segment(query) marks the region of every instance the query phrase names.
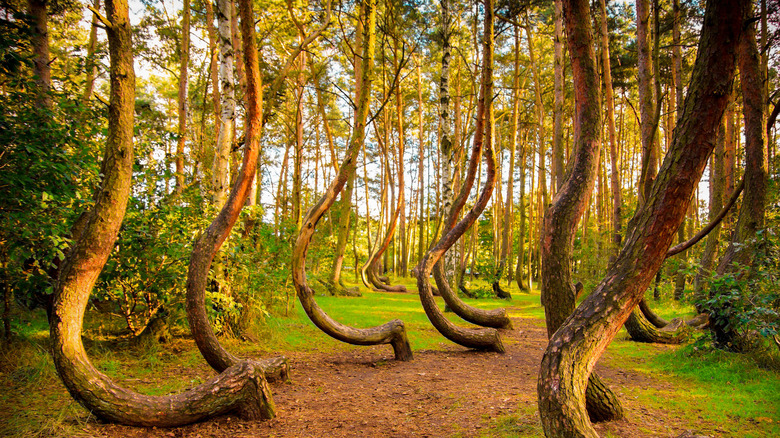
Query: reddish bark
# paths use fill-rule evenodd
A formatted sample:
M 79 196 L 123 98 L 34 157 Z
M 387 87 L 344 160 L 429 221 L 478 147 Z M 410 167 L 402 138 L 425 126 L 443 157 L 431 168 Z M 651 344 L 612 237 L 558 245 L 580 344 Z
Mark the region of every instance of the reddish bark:
M 740 39 L 742 22 L 748 2 L 741 0 L 709 0 L 707 5 L 700 43 L 687 98 L 670 148 L 648 198 L 636 214 L 622 250 L 602 281 L 555 333 L 550 340 L 541 365 L 538 385 L 540 414 L 546 437 L 597 437 L 589 421 L 585 403 L 585 383 L 596 362 L 640 300 L 659 268 L 688 209 L 693 191 L 700 178 L 715 142 L 714 136 L 725 109 L 735 70 L 736 46 Z M 587 2 L 581 2 L 582 20 L 588 20 Z

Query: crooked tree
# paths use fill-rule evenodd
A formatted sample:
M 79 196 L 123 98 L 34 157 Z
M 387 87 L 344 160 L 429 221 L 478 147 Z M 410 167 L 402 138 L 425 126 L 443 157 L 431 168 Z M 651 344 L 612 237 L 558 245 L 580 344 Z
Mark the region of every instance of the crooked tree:
M 600 151 L 601 109 L 599 79 L 593 47 L 593 36 L 586 2 L 570 1 L 563 1 L 563 9 L 567 40 L 572 66 L 575 96 L 574 155 L 570 170 L 544 215 L 540 246 L 541 258 L 541 300 L 545 310 L 548 336 L 552 336 L 576 307 L 576 293 L 571 273 L 573 246 L 578 223 L 588 205 L 598 173 Z M 619 420 L 623 415 L 622 408 L 616 397 L 595 374 L 591 374 L 587 387 L 588 413 L 593 421 Z
M 633 219 L 622 250 L 602 281 L 552 336 L 542 360 L 538 383 L 539 410 L 546 437 L 598 437 L 589 420 L 585 398 L 586 382 L 596 362 L 640 300 L 661 265 L 690 204 L 692 194 L 702 174 L 715 142 L 714 135 L 723 115 L 734 76 L 737 45 L 741 36 L 742 25 L 749 2 L 741 0 L 709 0 L 707 4 L 697 56 L 681 117 L 674 134 L 673 141 L 645 203 L 638 209 Z M 583 13 L 573 22 L 576 26 L 587 20 L 587 2 L 582 2 Z
M 303 220 L 301 229 L 293 249 L 292 271 L 293 281 L 298 297 L 304 310 L 315 325 L 327 334 L 343 342 L 360 345 L 392 344 L 396 360 L 412 360 L 412 353 L 403 322 L 397 319 L 380 326 L 364 329 L 353 328 L 340 323 L 328 315 L 319 307 L 314 299 L 314 291 L 307 284 L 305 269 L 306 253 L 318 222 L 333 204 L 349 178 L 356 172 L 357 157 L 364 142 L 366 123 L 369 110 L 369 101 L 372 82 L 376 33 L 376 0 L 364 0 L 360 6 L 365 32 L 362 50 L 362 78 L 355 116 L 355 123 L 345 156 L 338 173 L 323 195 L 309 210 Z
M 500 352 L 505 352 L 498 330 L 491 328 L 466 329 L 458 326 L 449 321 L 438 307 L 433 298 L 429 277 L 435 267 L 444 255 L 476 220 L 484 210 L 491 196 L 496 180 L 495 159 L 492 146 L 493 138 L 493 100 L 487 96 L 493 96 L 493 44 L 494 32 L 493 15 L 494 5 L 493 0 L 485 0 L 484 36 L 483 49 L 484 53 L 477 111 L 477 120 L 472 151 L 466 178 L 459 196 L 449 213 L 445 231 L 434 247 L 425 254 L 420 263 L 417 275 L 417 284 L 421 302 L 429 319 L 436 329 L 449 340 L 470 348 Z M 487 166 L 486 181 L 477 201 L 470 211 L 455 225 L 454 222 L 463 207 L 476 174 L 483 144 Z M 442 287 L 445 282 L 439 272 L 437 283 Z
M 52 354 L 57 371 L 70 394 L 94 415 L 103 420 L 132 425 L 167 427 L 191 423 L 225 412 L 235 411 L 245 418 L 270 418 L 275 414 L 270 389 L 265 380 L 262 369 L 248 362 L 242 362 L 186 392 L 172 396 L 150 396 L 136 393 L 119 386 L 93 366 L 84 348 L 81 336 L 83 317 L 94 284 L 114 247 L 126 208 L 131 186 L 134 157 L 133 148 L 134 75 L 128 5 L 124 0 L 107 0 L 106 5 L 107 16 L 100 18 L 108 34 L 110 63 L 110 93 L 107 143 L 102 165 L 103 179 L 85 228 L 66 258 L 59 278 L 55 286 L 51 326 Z M 249 1 L 242 0 L 245 7 Z

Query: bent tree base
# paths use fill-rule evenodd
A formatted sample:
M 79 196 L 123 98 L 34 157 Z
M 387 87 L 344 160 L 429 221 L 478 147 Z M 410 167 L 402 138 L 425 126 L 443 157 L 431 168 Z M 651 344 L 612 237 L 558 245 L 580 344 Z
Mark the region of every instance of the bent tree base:
M 58 373 L 69 392 L 78 402 L 100 419 L 130 425 L 167 427 L 187 424 L 228 412 L 235 412 L 247 419 L 271 418 L 274 414 L 274 406 L 263 369 L 244 362 L 184 393 L 172 396 L 147 396 L 122 388 L 96 369 L 89 360 L 82 341 L 82 323 L 91 292 L 98 277 L 114 247 L 126 209 L 132 183 L 133 153 L 133 123 L 135 79 L 133 69 L 131 35 L 127 0 L 107 0 L 106 5 L 107 18 L 104 23 L 108 36 L 110 59 L 110 97 L 107 141 L 102 167 L 103 179 L 86 226 L 63 263 L 62 271 L 54 289 L 54 303 L 50 328 L 53 360 Z
M 303 220 L 301 229 L 293 248 L 292 271 L 292 279 L 298 297 L 308 317 L 320 330 L 340 341 L 356 345 L 367 345 L 390 344 L 393 348 L 396 360 L 411 360 L 413 356 L 403 322 L 396 319 L 379 326 L 363 329 L 350 327 L 340 323 L 329 316 L 319 307 L 314 299 L 314 292 L 307 282 L 305 264 L 306 254 L 318 222 L 333 204 L 348 180 L 356 169 L 356 160 L 364 139 L 365 127 L 368 114 L 372 75 L 372 68 L 375 44 L 376 0 L 364 0 L 360 6 L 364 15 L 366 36 L 363 42 L 361 67 L 362 77 L 355 117 L 355 124 L 345 157 L 337 175 L 321 198 L 309 210 Z
M 638 342 L 670 344 L 680 344 L 686 341 L 690 335 L 690 328 L 683 320 L 676 318 L 671 321 L 665 326 L 659 329 L 648 320 L 644 315 L 641 310 L 637 307 L 630 315 L 625 324 L 626 329 L 631 339 Z

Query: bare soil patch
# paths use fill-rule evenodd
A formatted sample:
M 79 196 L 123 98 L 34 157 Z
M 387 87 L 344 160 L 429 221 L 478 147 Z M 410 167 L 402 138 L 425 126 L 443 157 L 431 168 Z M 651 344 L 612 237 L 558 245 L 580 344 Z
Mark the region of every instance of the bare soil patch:
M 441 349 L 416 351 L 412 362 L 395 362 L 389 346 L 356 347 L 337 352 L 290 353 L 292 383 L 274 384 L 277 417 L 271 421 L 246 422 L 229 415 L 198 424 L 172 429 L 149 429 L 88 422 L 83 430 L 89 435 L 109 437 L 456 437 L 503 436 L 542 436 L 536 405 L 536 385 L 538 369 L 546 342 L 546 330 L 526 320 L 514 319 L 515 330 L 503 331 L 507 352 L 503 354 L 470 351 L 454 345 L 441 345 Z M 598 364 L 597 370 L 618 394 L 626 409 L 627 419 L 615 423 L 596 425 L 600 434 L 621 437 L 677 437 L 687 431 L 685 421 L 671 413 L 650 409 L 635 402 L 631 394 L 634 389 L 653 387 L 669 390 L 672 383 L 641 374 Z

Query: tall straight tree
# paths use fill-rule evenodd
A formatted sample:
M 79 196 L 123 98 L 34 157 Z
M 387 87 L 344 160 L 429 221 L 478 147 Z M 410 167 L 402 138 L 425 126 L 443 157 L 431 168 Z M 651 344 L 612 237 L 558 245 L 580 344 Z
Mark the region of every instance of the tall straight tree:
M 418 231 L 417 264 L 421 261 L 425 252 L 425 242 L 427 234 L 427 228 L 426 226 L 428 218 L 425 212 L 425 192 L 424 194 L 425 169 L 424 112 L 421 64 L 419 57 L 417 57 L 417 73 L 418 119 L 418 194 L 419 198 Z
M 708 0 L 697 55 L 683 112 L 662 167 L 649 195 L 632 220 L 623 248 L 601 282 L 553 335 L 543 356 L 538 382 L 539 411 L 546 437 L 598 437 L 589 421 L 585 398 L 586 382 L 596 362 L 640 300 L 661 265 L 690 204 L 692 194 L 702 174 L 714 144 L 713 134 L 721 121 L 727 101 L 735 70 L 737 45 L 740 39 L 744 14 L 749 2 L 742 0 Z M 575 28 L 588 20 L 588 2 L 580 0 L 579 15 L 567 17 L 567 28 L 570 21 Z
M 536 57 L 530 19 L 527 12 L 525 29 L 528 45 L 528 52 L 534 85 L 534 107 L 536 114 L 536 126 L 539 167 L 538 187 L 540 191 L 542 211 L 549 203 L 549 193 L 547 188 L 546 169 L 545 161 L 546 159 L 546 147 L 545 114 L 542 96 L 542 81 L 537 58 Z
M 601 63 L 603 74 L 602 79 L 604 83 L 607 115 L 607 124 L 611 165 L 610 179 L 612 196 L 612 214 L 613 231 L 612 240 L 614 257 L 620 249 L 622 224 L 622 194 L 621 189 L 617 137 L 615 123 L 615 106 L 611 70 L 606 5 L 606 0 L 599 0 L 600 14 L 600 27 L 599 31 L 600 37 Z
M 51 109 L 52 103 L 49 93 L 51 86 L 51 76 L 48 21 L 48 0 L 29 0 L 28 7 L 28 12 L 31 18 L 32 23 L 31 42 L 33 53 L 32 59 L 33 63 L 33 73 L 36 86 L 36 106 L 40 109 Z
M 511 297 L 508 292 L 502 290 L 499 284 L 510 255 L 511 245 L 512 224 L 514 197 L 514 176 L 515 156 L 518 143 L 518 137 L 519 105 L 521 92 L 520 79 L 520 44 L 519 25 L 514 25 L 514 33 L 515 51 L 513 65 L 514 70 L 513 77 L 512 109 L 510 125 L 510 154 L 508 166 L 508 179 L 506 193 L 501 241 L 501 252 L 495 280 L 492 286 L 494 291 L 500 297 Z M 520 285 L 523 280 L 519 280 Z
M 81 101 L 87 103 L 92 96 L 94 88 L 94 83 L 97 72 L 97 63 L 96 59 L 97 43 L 97 38 L 98 20 L 97 16 L 93 14 L 87 46 L 87 54 L 85 62 L 85 68 L 86 74 L 84 90 Z M 100 9 L 100 0 L 93 0 L 92 7 L 96 11 Z
M 650 9 L 650 0 L 636 0 L 636 7 L 637 21 L 638 83 L 639 103 L 641 131 L 642 159 L 641 173 L 639 185 L 639 205 L 645 202 L 657 173 L 658 159 L 657 152 L 653 145 L 658 125 L 657 108 L 655 89 L 656 78 L 653 69 L 653 60 L 651 50 Z
M 723 204 L 724 190 L 724 171 L 723 167 L 725 136 L 725 127 L 722 122 L 718 130 L 718 137 L 714 151 L 710 162 L 709 181 L 709 220 L 713 221 L 722 208 Z M 719 245 L 721 224 L 718 224 L 707 236 L 705 247 L 701 256 L 699 269 L 694 279 L 694 292 L 695 296 L 701 298 L 703 293 L 707 275 L 708 277 L 713 266 Z
M 179 47 L 180 55 L 180 63 L 178 83 L 177 106 L 177 115 L 178 119 L 177 130 L 178 135 L 175 162 L 175 191 L 180 194 L 184 187 L 184 152 L 186 143 L 187 119 L 188 79 L 188 68 L 190 53 L 190 0 L 184 0 L 182 12 L 182 26 L 181 43 Z
M 564 72 L 565 68 L 564 61 L 564 40 L 563 21 L 562 0 L 554 0 L 554 97 L 553 120 L 553 166 L 556 179 L 556 190 L 560 190 L 564 180 L 564 144 L 563 127 L 564 105 Z
M 740 42 L 738 56 L 745 128 L 745 181 L 744 196 L 735 228 L 730 243 L 718 265 L 717 273 L 721 275 L 735 269 L 737 265 L 753 266 L 756 251 L 761 247 L 760 243 L 752 240 L 764 226 L 766 210 L 768 178 L 768 163 L 766 149 L 766 101 L 763 72 L 756 39 L 755 20 L 751 10 L 743 36 Z M 722 315 L 713 315 L 711 327 L 716 346 L 730 350 L 742 351 L 751 347 L 751 343 L 738 332 L 730 318 Z M 727 304 L 715 311 L 728 313 Z
M 221 105 L 220 124 L 212 170 L 212 198 L 215 208 L 221 208 L 227 200 L 230 182 L 230 152 L 234 135 L 235 103 L 234 56 L 234 50 L 232 42 L 231 23 L 233 10 L 231 1 L 226 0 L 217 0 L 218 44 L 219 48 L 219 74 Z
M 209 43 L 209 65 L 210 67 L 209 74 L 212 92 L 211 97 L 214 115 L 215 136 L 219 137 L 220 123 L 221 122 L 220 115 L 220 93 L 219 89 L 220 85 L 219 76 L 219 56 L 217 46 L 217 32 L 214 25 L 215 16 L 214 15 L 214 5 L 212 1 L 205 1 L 206 13 L 206 24 Z

